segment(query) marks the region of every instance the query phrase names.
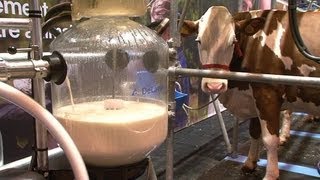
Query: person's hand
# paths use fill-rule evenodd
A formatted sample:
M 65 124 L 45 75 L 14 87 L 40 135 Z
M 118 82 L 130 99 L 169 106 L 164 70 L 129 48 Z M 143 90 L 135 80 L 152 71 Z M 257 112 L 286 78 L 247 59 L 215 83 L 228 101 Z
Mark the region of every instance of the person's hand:
M 151 10 L 151 18 L 152 22 L 154 21 L 158 21 L 164 19 L 164 18 L 168 18 L 170 14 L 170 6 L 171 0 L 155 0 L 152 5 Z
M 252 7 L 253 5 L 252 0 L 244 0 L 243 3 L 243 11 L 249 11 Z

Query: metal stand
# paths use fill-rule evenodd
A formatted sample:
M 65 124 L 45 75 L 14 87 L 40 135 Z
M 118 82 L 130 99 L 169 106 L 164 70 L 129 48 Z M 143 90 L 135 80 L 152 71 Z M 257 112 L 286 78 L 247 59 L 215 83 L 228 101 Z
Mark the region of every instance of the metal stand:
M 157 178 L 155 170 L 152 162 L 151 157 L 148 158 L 148 163 L 147 176 L 147 180 L 157 180 Z
M 232 148 L 228 135 L 225 125 L 222 114 L 221 115 L 221 111 L 219 105 L 219 101 L 217 100 L 215 100 L 213 103 L 214 108 L 218 118 L 221 130 L 224 140 L 226 144 L 227 150 L 227 151 L 230 155 L 232 152 Z M 215 98 L 219 95 L 214 94 L 216 95 L 211 95 L 211 97 L 212 99 L 217 99 Z
M 237 158 L 238 154 L 238 141 L 239 125 L 239 119 L 237 118 L 235 118 L 233 126 L 233 135 L 232 148 L 232 152 L 231 157 L 233 158 Z
M 41 14 L 40 5 L 38 0 L 30 0 L 30 9 L 29 16 L 32 20 L 32 47 L 34 47 L 33 51 L 31 51 L 31 58 L 35 60 L 41 60 L 43 51 L 42 43 L 42 39 Z M 44 173 L 45 176 L 47 176 L 48 168 L 48 158 L 47 135 L 47 129 L 37 120 L 35 121 L 36 139 L 36 145 L 35 149 L 36 153 L 36 161 L 37 165 L 36 170 Z M 33 94 L 34 98 L 41 106 L 45 107 L 45 95 L 44 80 L 41 78 L 33 78 Z
M 169 76 L 168 90 L 168 99 L 169 105 L 168 109 L 169 115 L 168 128 L 168 132 L 166 140 L 166 180 L 173 180 L 173 155 L 173 147 L 174 131 L 175 111 L 175 100 L 174 96 L 175 82 L 175 76 Z

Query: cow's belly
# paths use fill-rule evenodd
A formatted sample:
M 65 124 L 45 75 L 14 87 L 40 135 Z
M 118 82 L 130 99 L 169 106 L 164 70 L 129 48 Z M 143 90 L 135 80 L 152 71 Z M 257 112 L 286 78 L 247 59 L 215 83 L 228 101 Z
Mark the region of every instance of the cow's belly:
M 255 117 L 257 117 L 257 113 L 255 104 L 254 100 L 252 96 L 252 91 L 251 89 L 247 90 L 241 90 L 241 91 L 236 88 L 231 88 L 233 89 L 229 89 L 224 93 L 220 95 L 219 100 L 229 112 L 238 118 L 243 119 L 247 119 Z
M 304 102 L 300 99 L 298 98 L 296 102 L 290 103 L 286 101 L 283 104 L 282 109 L 288 109 L 292 111 L 293 112 L 303 112 L 312 115 L 320 116 L 320 106 L 316 106 L 314 103 L 308 102 L 309 103 Z

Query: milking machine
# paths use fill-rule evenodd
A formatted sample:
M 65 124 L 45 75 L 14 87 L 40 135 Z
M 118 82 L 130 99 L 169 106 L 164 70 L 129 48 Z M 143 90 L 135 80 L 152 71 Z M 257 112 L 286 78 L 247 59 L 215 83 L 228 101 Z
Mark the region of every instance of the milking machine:
M 175 62 L 176 58 L 176 49 L 180 44 L 178 29 L 182 26 L 177 24 L 177 1 L 172 1 L 171 12 L 171 39 L 168 44 L 153 31 L 146 27 L 129 19 L 132 16 L 140 16 L 144 14 L 147 5 L 145 0 L 132 0 L 124 1 L 110 0 L 106 1 L 100 0 L 83 0 L 73 1 L 72 8 L 72 28 L 57 36 L 50 46 L 50 55 L 42 56 L 42 34 L 40 22 L 41 14 L 38 1 L 30 1 L 29 19 L 17 18 L 6 19 L 0 17 L 0 28 L 14 27 L 30 29 L 32 33 L 32 42 L 29 48 L 10 48 L 11 52 L 27 52 L 30 57 L 23 59 L 19 58 L 12 60 L 0 59 L 0 73 L 2 81 L 19 78 L 33 78 L 34 98 L 38 103 L 32 100 L 24 101 L 27 97 L 8 85 L 0 83 L 0 96 L 18 105 L 34 116 L 38 120 L 36 126 L 36 161 L 37 167 L 31 170 L 38 172 L 33 174 L 32 178 L 67 179 L 88 179 L 88 172 L 91 179 L 134 179 L 147 173 L 147 179 L 157 179 L 149 156 L 151 152 L 167 139 L 167 152 L 166 179 L 173 179 L 173 124 L 175 108 L 175 83 L 178 76 L 185 76 L 223 78 L 233 80 L 290 84 L 313 86 L 320 86 L 319 78 L 305 77 L 299 78 L 288 76 L 252 74 L 248 73 L 190 69 L 177 67 Z M 38 105 L 44 106 L 44 80 L 52 82 L 52 115 Z M 46 145 L 46 137 L 47 128 L 55 137 L 59 145 L 65 151 L 57 150 L 54 158 L 48 155 L 48 149 Z M 69 160 L 69 164 L 50 169 L 48 163 L 55 161 L 56 155 L 65 154 Z M 19 172 L 20 177 L 26 175 L 29 171 Z M 9 170 L 4 167 L 1 173 L 5 173 Z M 60 14 L 60 18 L 66 18 L 67 16 Z M 14 167 L 23 167 L 21 164 Z
M 298 27 L 298 22 L 296 12 L 297 14 L 297 2 L 293 0 L 289 0 L 288 2 L 288 6 L 289 20 L 290 28 L 292 31 L 292 36 L 297 48 L 305 57 L 318 63 L 320 63 L 320 57 L 318 57 L 312 54 L 311 53 L 308 49 L 304 43 L 303 38 L 304 37 L 301 37 Z
M 167 75 L 169 52 L 168 44 L 152 30 L 128 18 L 132 16 L 140 16 L 145 13 L 147 5 L 145 0 L 111 1 L 93 1 L 81 0 L 72 2 L 72 27 L 67 31 L 57 36 L 50 46 L 51 55 L 42 57 L 41 31 L 40 20 L 41 14 L 36 1 L 29 12 L 29 19 L 1 19 L 0 27 L 21 27 L 30 28 L 30 24 L 36 24 L 31 28 L 34 41 L 29 48 L 10 48 L 11 53 L 26 51 L 32 56 L 28 59 L 1 60 L 1 73 L 2 81 L 17 78 L 33 78 L 35 94 L 40 94 L 35 98 L 43 106 L 44 96 L 43 79 L 52 82 L 52 112 L 67 131 L 76 145 L 84 160 L 91 179 L 134 179 L 142 175 L 148 168 L 147 179 L 155 179 L 149 154 L 163 142 L 167 136 L 168 118 L 168 90 Z M 55 179 L 83 177 L 71 172 L 71 168 L 59 167 L 55 171 L 48 169 L 48 162 L 46 142 L 46 130 L 42 125 L 38 125 L 36 149 L 37 153 L 37 171 L 50 179 Z M 58 144 L 64 145 L 59 138 Z M 174 111 L 174 103 L 170 106 Z
M 145 12 L 146 5 L 144 0 L 116 1 L 94 1 L 90 2 L 84 1 L 74 1 L 72 5 L 72 16 L 74 23 L 70 29 L 57 37 L 50 45 L 51 50 L 60 54 L 65 59 L 68 69 L 66 81 L 60 85 L 52 85 L 52 97 L 53 115 L 57 117 L 67 130 L 75 142 L 87 165 L 91 177 L 107 179 L 132 179 L 141 176 L 146 168 L 152 166 L 148 155 L 164 141 L 167 135 L 168 118 L 167 83 L 167 73 L 169 53 L 167 43 L 150 29 L 129 19 L 129 16 L 142 16 Z

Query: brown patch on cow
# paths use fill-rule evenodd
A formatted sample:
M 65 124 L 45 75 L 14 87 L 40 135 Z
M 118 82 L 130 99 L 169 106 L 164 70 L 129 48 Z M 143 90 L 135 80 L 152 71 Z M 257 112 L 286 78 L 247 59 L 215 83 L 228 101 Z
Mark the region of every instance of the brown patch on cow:
M 285 16 L 287 12 L 286 11 L 282 11 L 278 10 L 279 11 L 267 10 L 263 10 L 265 11 L 260 11 L 258 14 L 259 17 L 261 17 L 265 18 L 266 21 L 265 26 L 264 31 L 268 37 L 271 33 L 277 29 L 277 22 L 282 20 Z
M 245 165 L 241 167 L 241 171 L 246 174 L 252 174 L 254 171 L 255 173 L 256 167 L 255 167 L 252 169 L 249 167 Z M 256 164 L 258 162 L 255 161 L 254 163 Z
M 287 101 L 291 103 L 296 101 L 297 99 L 298 90 L 296 86 L 286 86 L 285 91 L 285 97 Z
M 285 15 L 286 15 L 286 11 L 282 11 L 278 10 L 275 14 L 275 11 L 271 10 L 254 10 L 256 11 L 244 12 L 236 13 L 233 17 L 233 18 L 236 23 L 242 21 L 251 19 L 259 17 L 260 18 L 264 19 L 265 21 L 263 24 L 259 23 L 257 24 L 260 25 L 264 25 L 264 27 L 269 27 L 267 28 L 269 29 L 263 29 L 266 34 L 268 35 L 272 33 L 277 27 L 277 21 L 273 21 L 277 18 L 280 22 Z M 259 27 L 262 28 L 264 28 L 263 27 Z M 255 17 L 252 16 L 254 15 Z
M 320 65 L 317 63 L 304 57 L 298 50 L 292 38 L 292 35 L 290 29 L 287 29 L 287 32 L 283 38 L 281 44 L 283 44 L 281 48 L 281 52 L 283 56 L 289 57 L 293 59 L 292 70 L 285 70 L 283 74 L 288 75 L 300 76 L 302 75 L 298 67 L 304 64 L 312 67 L 316 67 L 316 71 L 312 71 L 309 75 L 311 77 L 320 77 Z M 290 88 L 286 88 L 286 95 L 289 102 L 295 102 L 298 96 L 302 101 L 309 103 L 311 102 L 318 106 L 320 105 L 320 95 L 319 97 L 320 88 L 316 87 L 310 88 L 311 87 L 294 86 L 290 86 Z M 310 51 L 315 55 L 320 55 L 319 47 L 311 46 L 311 43 L 315 43 L 316 39 L 312 36 L 307 36 L 308 32 L 314 28 L 316 29 L 316 27 L 313 27 L 306 32 L 301 32 L 301 27 L 308 27 L 305 25 L 301 25 L 300 29 L 302 37 Z M 284 20 L 284 26 L 288 28 L 288 19 L 287 16 Z M 297 18 L 299 22 L 303 16 L 303 14 L 298 14 Z M 310 17 L 312 17 L 312 13 L 311 15 Z
M 193 21 L 185 20 L 183 23 L 182 28 L 181 26 L 180 32 L 182 37 L 186 37 L 195 33 L 198 33 L 198 28 L 199 24 L 198 21 Z
M 198 21 L 196 21 L 184 20 L 184 21 L 180 30 L 180 33 L 182 37 L 187 37 L 198 32 Z M 150 23 L 147 27 L 155 31 L 158 35 L 162 35 L 167 28 L 168 28 L 169 24 L 169 19 L 167 18 L 164 19 L 160 21 L 157 21 Z
M 278 74 L 282 74 L 285 68 L 283 63 L 281 61 L 268 46 L 265 46 L 261 47 L 260 41 L 257 39 L 250 41 L 250 49 L 248 45 L 247 47 L 246 44 L 243 45 L 245 50 L 245 54 L 242 66 L 242 68 L 247 70 L 249 72 L 257 73 Z M 259 56 L 258 53 L 264 54 L 262 55 L 264 56 Z M 248 42 L 243 42 L 246 43 Z
M 304 87 L 300 87 L 299 90 L 298 97 L 302 99 L 303 101 L 307 103 L 311 102 L 313 103 L 317 106 L 319 106 L 320 104 L 320 98 L 319 96 L 320 88 L 312 88 Z
M 238 55 L 236 49 L 233 53 L 233 56 L 231 62 L 229 66 L 230 71 L 239 72 L 245 72 L 246 70 L 242 68 L 242 66 L 243 56 L 239 56 L 239 53 Z M 228 80 L 228 88 L 234 88 L 236 87 L 240 90 L 248 90 L 249 88 L 249 83 L 245 82 L 234 81 L 232 80 Z M 243 48 L 242 50 L 241 47 L 239 47 L 241 52 L 243 52 Z
M 237 38 L 240 44 L 241 51 L 245 53 L 242 62 L 243 60 L 241 67 L 242 71 L 258 73 L 280 73 L 283 71 L 284 67 L 282 63 L 277 58 L 272 50 L 266 46 L 262 47 L 261 46 L 260 42 L 262 37 L 256 37 L 256 39 L 251 38 L 248 34 L 243 33 L 240 29 L 236 29 Z M 260 53 L 264 54 L 263 55 L 262 57 L 257 56 L 259 52 Z M 256 24 L 258 22 L 252 21 Z M 260 30 L 262 27 L 259 26 Z M 254 25 L 257 26 L 259 25 Z
M 277 88 L 269 85 L 258 83 L 252 83 L 251 86 L 252 84 L 253 95 L 256 101 L 256 105 L 261 119 L 266 121 L 267 124 L 267 128 L 270 134 L 279 136 L 279 117 L 281 106 L 283 102 L 281 95 L 281 91 L 280 93 Z
M 251 19 L 252 17 L 251 13 L 247 11 L 243 12 L 237 12 L 237 13 L 233 15 L 233 18 L 235 22 L 247 19 Z
M 247 19 L 235 22 L 236 28 L 236 32 L 238 32 L 246 34 L 247 36 L 251 36 L 253 35 L 263 28 L 265 21 L 265 19 L 260 17 L 256 18 L 250 19 Z
M 259 118 L 252 118 L 250 119 L 249 130 L 250 136 L 255 139 L 259 139 L 261 136 L 261 129 L 260 122 Z

